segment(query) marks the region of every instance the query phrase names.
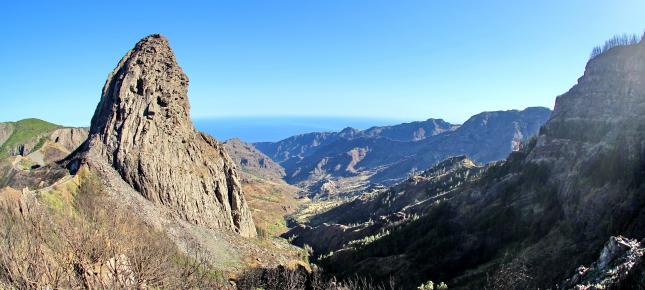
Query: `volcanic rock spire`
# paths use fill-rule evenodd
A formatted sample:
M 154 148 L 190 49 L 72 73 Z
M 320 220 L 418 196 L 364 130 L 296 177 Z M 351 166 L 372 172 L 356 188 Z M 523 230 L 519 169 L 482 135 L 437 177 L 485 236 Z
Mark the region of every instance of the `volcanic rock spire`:
M 126 54 L 109 76 L 103 89 L 101 98 L 92 120 L 89 138 L 85 148 L 109 163 L 127 183 L 147 199 L 160 206 L 166 207 L 175 215 L 191 223 L 215 229 L 228 229 L 247 237 L 256 236 L 255 227 L 241 189 L 235 167 L 222 144 L 211 137 L 196 131 L 189 116 L 189 102 L 187 94 L 189 80 L 177 63 L 175 56 L 166 38 L 160 35 L 150 35 L 137 43 L 135 47 Z

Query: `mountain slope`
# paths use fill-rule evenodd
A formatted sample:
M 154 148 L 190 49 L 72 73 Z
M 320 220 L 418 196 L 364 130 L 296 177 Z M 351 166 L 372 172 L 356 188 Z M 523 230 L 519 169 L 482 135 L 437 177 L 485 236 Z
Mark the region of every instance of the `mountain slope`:
M 256 149 L 252 144 L 249 144 L 239 139 L 236 138 L 225 141 L 224 144 L 228 153 L 241 170 L 264 179 L 275 181 L 281 181 L 285 173 L 283 168 L 261 152 Z
M 362 131 L 354 128 L 349 127 L 339 132 L 315 132 L 293 136 L 277 142 L 259 142 L 254 144 L 255 147 L 270 157 L 276 162 L 281 163 L 293 159 L 301 159 L 309 155 L 314 151 L 339 139 L 350 139 L 362 137 L 371 138 L 376 138 L 380 137 L 397 141 L 418 141 L 448 131 L 452 131 L 460 126 L 448 123 L 441 119 L 429 119 L 425 121 L 406 123 L 397 125 L 373 127 Z
M 286 172 L 286 179 L 289 183 L 301 185 L 314 195 L 326 196 L 340 193 L 357 192 L 373 184 L 391 185 L 401 180 L 414 171 L 422 170 L 450 156 L 467 155 L 477 162 L 487 162 L 502 159 L 518 147 L 520 141 L 538 133 L 539 128 L 548 118 L 551 112 L 545 108 L 528 108 L 522 111 L 513 110 L 509 111 L 485 112 L 472 117 L 461 126 L 455 126 L 438 119 L 387 127 L 373 128 L 363 131 L 349 128 L 337 133 L 312 133 L 292 137 L 276 143 L 257 143 L 257 148 L 270 156 L 284 167 Z M 414 135 L 421 131 L 434 132 L 421 139 L 415 139 Z M 408 136 L 404 138 L 389 138 L 398 135 Z
M 382 278 L 394 274 L 414 285 L 422 280 L 448 281 L 451 287 L 472 289 L 484 287 L 541 288 L 556 286 L 569 277 L 579 265 L 592 263 L 610 236 L 621 235 L 639 240 L 645 237 L 645 201 L 643 193 L 645 186 L 645 126 L 645 43 L 641 40 L 639 44 L 615 47 L 590 60 L 583 75 L 572 89 L 557 98 L 554 112 L 537 139 L 510 155 L 506 160 L 487 169 L 479 180 L 463 184 L 454 196 L 429 208 L 419 219 L 403 225 L 386 236 L 358 249 L 336 253 L 324 260 L 324 264 L 337 273 L 368 273 Z M 382 268 L 383 263 L 396 266 Z
M 80 146 L 86 140 L 88 133 L 88 129 L 84 128 L 80 128 L 66 127 L 47 122 L 39 119 L 31 118 L 13 122 L 8 122 L 0 123 L 0 158 L 12 156 L 32 156 L 39 151 L 41 156 L 35 156 L 35 162 L 41 166 L 51 162 L 60 160 Z M 47 154 L 46 150 L 54 150 L 61 151 L 50 154 Z
M 44 139 L 60 126 L 37 119 L 26 119 L 15 122 L 2 123 L 0 127 L 0 147 L 0 158 L 15 155 L 27 155 L 30 151 L 37 150 L 42 144 L 41 139 Z
M 267 156 L 255 149 L 253 145 L 236 138 L 227 140 L 224 144 L 228 153 L 241 171 L 239 178 L 253 217 L 260 238 L 275 237 L 279 236 L 288 230 L 286 223 L 285 216 L 294 212 L 302 201 L 295 198 L 300 189 L 285 182 L 282 178 L 284 174 L 284 169 L 273 161 Z
M 26 119 L 15 122 L 0 123 L 0 156 L 5 156 L 0 158 L 0 189 L 7 186 L 21 189 L 25 187 L 36 188 L 55 181 L 66 174 L 65 170 L 52 168 L 40 168 L 62 160 L 75 150 L 86 140 L 88 132 L 87 128 L 68 128 L 37 119 Z
M 401 225 L 413 221 L 428 208 L 455 195 L 462 184 L 480 179 L 486 167 L 477 165 L 465 156 L 458 156 L 447 159 L 418 175 L 413 176 L 398 184 L 389 188 L 367 192 L 349 202 L 344 203 L 310 218 L 306 224 L 297 226 L 284 235 L 299 246 L 310 245 L 317 254 L 325 254 L 335 251 L 350 251 L 377 238 L 381 238 Z
M 458 128 L 460 126 L 448 123 L 441 119 L 427 119 L 429 120 L 399 124 L 399 125 L 374 127 L 359 132 L 359 135 L 363 137 L 380 137 L 398 141 L 419 141 L 448 131 L 452 131 Z

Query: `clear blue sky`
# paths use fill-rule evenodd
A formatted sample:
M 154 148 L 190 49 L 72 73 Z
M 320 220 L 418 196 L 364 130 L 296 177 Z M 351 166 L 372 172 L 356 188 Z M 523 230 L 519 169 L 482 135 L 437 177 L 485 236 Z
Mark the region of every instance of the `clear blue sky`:
M 617 33 L 642 33 L 645 28 L 645 1 L 548 0 L 544 1 L 353 1 L 349 0 L 237 1 L 178 1 L 174 3 L 159 1 L 64 1 L 2 1 L 0 7 L 0 120 L 15 120 L 27 117 L 37 117 L 68 125 L 88 125 L 108 74 L 124 54 L 144 35 L 162 33 L 168 37 L 181 65 L 191 80 L 189 91 L 193 117 L 224 116 L 345 116 L 415 120 L 437 117 L 458 123 L 481 111 L 543 106 L 552 107 L 556 96 L 568 90 L 582 73 L 591 49 Z

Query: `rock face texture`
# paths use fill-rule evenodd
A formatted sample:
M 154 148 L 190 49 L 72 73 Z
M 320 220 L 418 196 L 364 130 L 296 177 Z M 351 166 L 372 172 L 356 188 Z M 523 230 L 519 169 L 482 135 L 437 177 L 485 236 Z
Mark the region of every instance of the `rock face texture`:
M 214 229 L 229 229 L 249 238 L 256 235 L 255 227 L 239 183 L 235 166 L 225 150 L 223 144 L 208 136 L 196 131 L 189 116 L 189 102 L 187 94 L 189 80 L 177 63 L 166 38 L 159 35 L 151 35 L 139 41 L 133 49 L 126 54 L 108 78 L 91 123 L 89 138 L 84 147 L 87 156 L 98 157 L 112 166 L 125 181 L 149 201 L 169 209 L 177 216 L 191 223 Z
M 643 255 L 645 251 L 641 242 L 620 236 L 612 236 L 605 245 L 599 256 L 598 260 L 588 267 L 580 266 L 572 277 L 568 279 L 561 285 L 560 289 L 586 289 L 590 290 L 603 289 L 641 289 L 645 288 L 645 265 L 643 265 Z
M 89 130 L 86 128 L 61 128 L 53 131 L 49 137 L 50 141 L 61 146 L 69 152 L 73 152 L 75 150 L 86 141 L 89 133 Z

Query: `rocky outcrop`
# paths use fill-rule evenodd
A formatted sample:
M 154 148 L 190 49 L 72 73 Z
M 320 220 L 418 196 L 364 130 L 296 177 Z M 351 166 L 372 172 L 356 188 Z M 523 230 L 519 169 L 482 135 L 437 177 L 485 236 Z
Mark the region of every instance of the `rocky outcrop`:
M 81 145 L 86 141 L 88 136 L 89 130 L 86 128 L 61 128 L 53 131 L 49 137 L 50 141 L 61 146 L 65 149 L 70 153 L 77 149 Z
M 561 289 L 587 289 L 591 290 L 600 289 L 641 289 L 645 288 L 645 265 L 643 265 L 643 255 L 645 250 L 639 241 L 619 236 L 612 236 L 603 248 L 597 261 L 588 267 L 580 266 L 572 277 L 568 279 L 562 284 Z
M 255 176 L 265 179 L 275 181 L 281 181 L 285 174 L 284 170 L 281 166 L 259 151 L 251 144 L 245 142 L 237 138 L 236 138 L 225 141 L 224 144 L 227 151 L 238 167 L 243 171 Z
M 248 238 L 256 235 L 255 227 L 239 182 L 235 166 L 222 144 L 211 137 L 196 131 L 189 116 L 189 102 L 187 92 L 189 80 L 177 63 L 173 52 L 166 38 L 160 35 L 151 35 L 138 42 L 135 47 L 126 54 L 109 76 L 103 89 L 101 99 L 93 116 L 88 140 L 81 151 L 81 161 L 98 168 L 102 164 L 109 164 L 123 180 L 144 197 L 155 204 L 170 210 L 176 216 L 190 223 L 213 229 L 228 229 Z M 71 168 L 79 167 L 77 163 L 71 162 Z

